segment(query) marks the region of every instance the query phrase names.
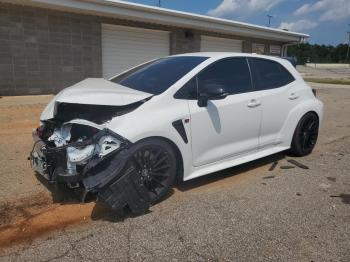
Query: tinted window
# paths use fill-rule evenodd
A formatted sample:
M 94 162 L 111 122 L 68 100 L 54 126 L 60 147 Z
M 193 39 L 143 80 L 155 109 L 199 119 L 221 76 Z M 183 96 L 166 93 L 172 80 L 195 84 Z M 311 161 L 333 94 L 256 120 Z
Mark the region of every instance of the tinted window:
M 195 77 L 188 82 L 180 89 L 178 90 L 174 96 L 174 98 L 179 99 L 192 99 L 190 100 L 196 99 L 198 98 L 197 93 L 198 95 L 197 88 L 197 78 Z
M 111 79 L 111 81 L 133 89 L 157 95 L 163 92 L 195 67 L 207 59 L 207 57 L 200 57 L 182 56 L 177 57 L 171 57 L 159 59 L 139 68 L 130 71 L 120 76 Z
M 252 91 L 251 80 L 248 64 L 246 58 L 225 58 L 210 65 L 198 74 L 198 86 L 199 90 L 207 85 L 219 85 L 223 87 L 229 94 L 236 94 L 241 93 L 248 92 Z
M 280 64 L 274 61 L 263 59 L 253 58 L 249 60 L 250 62 L 254 77 L 254 86 L 256 90 L 264 90 L 268 89 L 277 88 L 289 84 L 295 80 L 293 76 Z

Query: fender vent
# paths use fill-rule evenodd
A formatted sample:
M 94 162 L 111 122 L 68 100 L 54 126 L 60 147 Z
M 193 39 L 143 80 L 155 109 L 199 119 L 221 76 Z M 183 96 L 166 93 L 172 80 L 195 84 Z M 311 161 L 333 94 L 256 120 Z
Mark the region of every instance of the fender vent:
M 312 91 L 315 97 L 317 97 L 317 93 L 316 89 L 312 89 Z
M 188 142 L 187 134 L 186 133 L 182 120 L 177 120 L 172 123 L 173 126 L 177 131 L 180 135 L 184 142 L 187 144 Z

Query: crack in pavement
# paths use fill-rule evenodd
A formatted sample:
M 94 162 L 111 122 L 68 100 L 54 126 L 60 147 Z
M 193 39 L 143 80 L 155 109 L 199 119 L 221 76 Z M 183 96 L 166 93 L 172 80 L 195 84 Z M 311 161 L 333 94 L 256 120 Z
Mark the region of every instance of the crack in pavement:
M 67 256 L 72 252 L 75 252 L 78 257 L 81 261 L 94 261 L 89 258 L 84 257 L 77 248 L 77 246 L 80 242 L 85 240 L 93 236 L 94 235 L 90 233 L 90 234 L 83 236 L 74 241 L 70 241 L 69 238 L 67 240 L 68 243 L 70 247 L 64 252 L 61 254 L 48 259 L 41 261 L 44 262 L 49 262 L 60 259 Z M 63 230 L 64 233 L 68 238 L 69 235 L 66 230 Z
M 132 228 L 132 224 L 131 220 L 128 220 L 129 222 L 127 233 L 127 247 L 128 245 L 127 254 L 127 261 L 131 261 L 131 242 Z

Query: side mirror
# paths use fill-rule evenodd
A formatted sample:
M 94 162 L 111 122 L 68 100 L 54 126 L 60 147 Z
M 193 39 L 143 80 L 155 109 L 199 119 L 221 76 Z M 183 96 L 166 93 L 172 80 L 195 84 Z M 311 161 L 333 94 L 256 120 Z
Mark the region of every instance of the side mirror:
M 206 107 L 207 105 L 208 100 L 218 100 L 226 98 L 228 94 L 222 85 L 216 84 L 206 84 L 206 85 L 202 87 L 202 89 L 199 94 L 198 101 L 198 106 L 201 107 Z

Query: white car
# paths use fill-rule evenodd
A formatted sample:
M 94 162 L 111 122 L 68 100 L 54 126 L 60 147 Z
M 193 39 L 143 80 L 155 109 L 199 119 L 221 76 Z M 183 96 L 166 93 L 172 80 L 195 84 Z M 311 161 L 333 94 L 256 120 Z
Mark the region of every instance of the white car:
M 323 104 L 315 97 L 315 93 L 305 82 L 289 61 L 274 57 L 241 53 L 192 53 L 161 58 L 140 65 L 110 79 L 89 78 L 61 91 L 48 105 L 41 115 L 41 125 L 33 133 L 35 143 L 30 157 L 33 168 L 51 182 L 67 185 L 71 188 L 82 188 L 85 193 L 92 192 L 98 195 L 98 199 L 117 209 L 127 205 L 135 212 L 141 212 L 164 197 L 174 184 L 176 177 L 185 181 L 220 170 L 290 149 L 293 154 L 300 156 L 308 155 L 315 146 L 323 113 Z

